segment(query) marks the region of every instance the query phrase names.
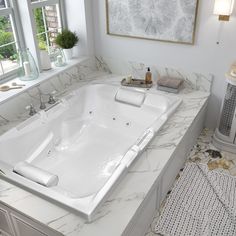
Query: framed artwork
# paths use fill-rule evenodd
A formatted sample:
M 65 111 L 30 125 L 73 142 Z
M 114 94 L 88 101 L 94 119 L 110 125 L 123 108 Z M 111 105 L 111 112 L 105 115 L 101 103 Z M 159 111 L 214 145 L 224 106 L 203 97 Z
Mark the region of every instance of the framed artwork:
M 106 0 L 107 34 L 112 35 L 153 40 L 164 41 L 177 43 L 194 44 L 194 39 L 198 5 L 198 0 L 126 0 Z

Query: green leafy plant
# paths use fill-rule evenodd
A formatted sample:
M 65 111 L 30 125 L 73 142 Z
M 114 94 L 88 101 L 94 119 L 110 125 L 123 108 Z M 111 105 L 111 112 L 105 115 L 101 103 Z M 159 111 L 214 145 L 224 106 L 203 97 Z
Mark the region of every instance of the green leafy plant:
M 10 43 L 14 41 L 14 37 L 12 32 L 11 31 L 11 27 L 10 20 L 9 16 L 1 16 L 0 19 L 0 45 L 2 45 Z M 9 58 L 15 53 L 15 46 L 12 44 L 5 46 L 0 48 L 0 59 Z
M 1 16 L 0 19 L 0 30 L 6 31 L 5 30 L 10 27 L 10 22 L 9 17 L 3 16 Z
M 45 41 L 39 41 L 39 44 L 38 45 L 40 50 L 47 50 L 47 46 Z
M 18 58 L 18 54 L 14 53 L 16 54 L 14 54 L 8 58 L 12 61 L 16 61 Z
M 37 32 L 38 34 L 41 33 L 45 32 L 44 22 L 43 17 L 43 12 L 42 8 L 36 8 L 34 11 L 34 17 L 35 19 Z M 45 42 L 46 40 L 46 34 L 42 34 L 38 35 L 38 37 L 39 41 Z M 45 29 L 48 30 L 48 29 L 49 28 Z
M 11 32 L 7 32 L 0 30 L 0 45 L 8 44 L 9 43 L 13 41 L 13 33 Z M 6 45 L 8 46 L 2 47 L 0 49 L 0 54 L 5 58 L 9 58 L 11 56 L 15 54 L 15 49 L 13 44 L 9 45 Z
M 59 46 L 64 49 L 68 49 L 72 48 L 76 45 L 79 40 L 79 39 L 75 32 L 71 32 L 70 30 L 63 30 L 62 32 L 58 34 L 55 40 L 55 43 Z

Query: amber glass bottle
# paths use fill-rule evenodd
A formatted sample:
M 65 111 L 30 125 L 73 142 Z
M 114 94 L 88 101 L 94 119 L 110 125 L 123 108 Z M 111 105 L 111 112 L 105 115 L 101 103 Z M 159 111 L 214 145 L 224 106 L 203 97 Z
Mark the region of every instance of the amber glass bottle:
M 145 83 L 149 84 L 152 83 L 152 73 L 150 72 L 150 68 L 148 67 L 145 77 Z

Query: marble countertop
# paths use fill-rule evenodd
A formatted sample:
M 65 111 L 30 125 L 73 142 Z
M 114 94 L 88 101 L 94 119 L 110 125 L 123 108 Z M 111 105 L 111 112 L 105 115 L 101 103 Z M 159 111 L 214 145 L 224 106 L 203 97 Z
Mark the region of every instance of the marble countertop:
M 30 217 L 37 221 L 50 227 L 65 235 L 72 236 L 83 235 L 88 236 L 97 235 L 110 236 L 121 235 L 133 217 L 154 184 L 164 167 L 170 160 L 173 153 L 199 112 L 206 103 L 209 97 L 209 92 L 199 91 L 188 89 L 184 89 L 177 95 L 167 94 L 170 96 L 178 96 L 184 100 L 176 112 L 166 123 L 149 145 L 143 153 L 131 167 L 127 174 L 114 190 L 107 200 L 101 207 L 96 216 L 93 222 L 89 223 L 84 219 L 79 216 L 29 192 L 0 179 L 0 201 Z M 98 81 L 100 82 L 118 83 L 121 77 L 107 75 Z M 0 126 L 0 133 L 4 132 L 26 118 L 23 116 L 18 122 L 12 123 L 7 126 Z M 159 93 L 166 94 L 164 91 Z
M 23 93 L 30 88 L 34 87 L 47 80 L 53 76 L 55 76 L 59 74 L 63 71 L 68 69 L 76 65 L 82 61 L 83 61 L 87 58 L 86 57 L 82 57 L 78 59 L 73 59 L 69 61 L 69 62 L 66 66 L 62 67 L 53 67 L 53 70 L 50 70 L 41 72 L 39 78 L 35 79 L 36 80 L 23 81 L 18 78 L 9 81 L 1 85 L 10 86 L 11 88 L 12 84 L 13 83 L 20 84 L 24 84 L 24 86 L 20 89 L 14 89 L 5 93 L 0 93 L 0 104 L 7 101 L 8 100 L 15 96 L 17 96 L 21 93 Z

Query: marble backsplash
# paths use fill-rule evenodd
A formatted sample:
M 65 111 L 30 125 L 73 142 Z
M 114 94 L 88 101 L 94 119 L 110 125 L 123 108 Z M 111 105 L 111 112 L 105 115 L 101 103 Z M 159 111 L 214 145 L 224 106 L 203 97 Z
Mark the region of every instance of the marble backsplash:
M 13 97 L 0 105 L 0 121 L 1 133 L 8 130 L 8 126 L 12 126 L 14 123 L 18 123 L 28 118 L 29 116 L 26 110 L 26 106 L 32 104 L 38 112 L 41 100 L 46 105 L 50 94 L 54 91 L 58 97 L 62 96 L 68 91 L 69 91 L 77 85 L 88 81 L 94 77 L 93 74 L 98 71 L 96 65 L 95 58 L 86 58 L 74 66 L 67 69 L 55 76 L 41 83 L 26 90 L 18 95 Z
M 55 91 L 58 97 L 62 96 L 72 89 L 74 89 L 78 86 L 88 82 L 88 81 L 92 80 L 101 73 L 101 75 L 112 73 L 122 75 L 132 75 L 137 78 L 144 78 L 146 72 L 146 68 L 150 66 L 155 81 L 159 76 L 166 75 L 185 79 L 185 87 L 186 87 L 192 90 L 200 90 L 206 92 L 210 92 L 213 75 L 203 75 L 199 73 L 189 73 L 169 68 L 161 68 L 155 65 L 146 65 L 142 63 L 127 61 L 120 61 L 118 60 L 100 57 L 96 57 L 94 58 L 87 58 L 79 62 L 73 67 L 69 68 L 55 76 L 43 82 L 8 100 L 0 105 L 0 126 L 1 130 L 0 134 L 5 132 L 11 127 L 28 118 L 29 117 L 28 113 L 24 108 L 30 104 L 33 104 L 38 112 L 41 99 L 46 104 L 48 100 L 51 92 Z
M 184 71 L 177 69 L 164 67 L 160 67 L 157 65 L 148 65 L 144 63 L 131 61 L 119 60 L 113 58 L 109 58 L 98 56 L 96 59 L 98 69 L 102 71 L 106 71 L 110 73 L 118 74 L 123 75 L 131 75 L 139 79 L 144 79 L 146 71 L 147 71 L 147 67 L 150 67 L 154 80 L 157 80 L 157 78 L 163 76 L 167 76 L 181 78 L 185 80 L 185 87 L 195 90 L 200 90 L 206 92 L 210 92 L 213 78 L 213 74 L 206 75 L 200 74 L 202 73 Z

